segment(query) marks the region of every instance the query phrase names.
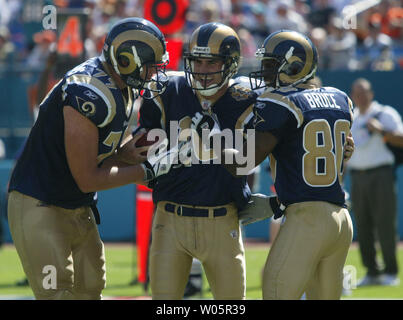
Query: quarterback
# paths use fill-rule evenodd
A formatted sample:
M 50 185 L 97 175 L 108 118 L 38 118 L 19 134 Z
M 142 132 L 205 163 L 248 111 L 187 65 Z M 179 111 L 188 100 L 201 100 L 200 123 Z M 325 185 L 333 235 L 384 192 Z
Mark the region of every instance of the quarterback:
M 152 229 L 152 241 L 150 255 L 150 282 L 153 299 L 182 299 L 194 257 L 200 260 L 202 264 L 215 299 L 232 299 L 237 300 L 245 298 L 245 259 L 241 231 L 237 213 L 249 200 L 251 195 L 245 177 L 237 178 L 228 173 L 222 166 L 213 162 L 215 156 L 212 149 L 196 149 L 198 164 L 193 161 L 183 161 L 171 167 L 169 173 L 152 181 L 153 199 L 157 206 Z M 236 74 L 240 63 L 240 41 L 238 35 L 229 27 L 220 23 L 209 23 L 201 26 L 192 33 L 188 49 L 184 55 L 185 69 L 184 73 L 169 76 L 169 82 L 164 93 L 152 100 L 145 100 L 140 110 L 140 127 L 145 128 L 162 128 L 170 134 L 170 122 L 174 121 L 179 124 L 179 135 L 180 153 L 186 153 L 192 117 L 196 112 L 209 114 L 219 122 L 221 128 L 231 130 L 252 128 L 253 112 L 253 104 L 256 99 L 255 93 L 231 78 Z

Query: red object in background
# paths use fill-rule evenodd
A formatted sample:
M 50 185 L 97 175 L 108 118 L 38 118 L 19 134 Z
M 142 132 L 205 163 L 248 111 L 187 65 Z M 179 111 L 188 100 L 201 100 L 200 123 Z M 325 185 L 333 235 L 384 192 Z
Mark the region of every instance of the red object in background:
M 189 0 L 145 0 L 144 7 L 144 18 L 151 21 L 158 26 L 159 29 L 166 35 L 172 34 L 176 32 L 180 31 L 185 23 L 185 18 L 186 12 L 189 6 Z
M 154 209 L 154 205 L 152 199 L 152 190 L 146 187 L 147 186 L 137 185 L 136 200 L 136 233 L 137 255 L 137 264 L 138 274 L 137 278 L 139 282 L 143 284 L 147 282 L 148 258 L 149 249 L 151 233 L 152 220 Z
M 167 44 L 167 50 L 169 53 L 169 63 L 167 67 L 167 69 L 172 70 L 178 70 L 181 58 L 182 58 L 182 53 L 183 41 L 179 39 L 170 38 L 166 38 Z

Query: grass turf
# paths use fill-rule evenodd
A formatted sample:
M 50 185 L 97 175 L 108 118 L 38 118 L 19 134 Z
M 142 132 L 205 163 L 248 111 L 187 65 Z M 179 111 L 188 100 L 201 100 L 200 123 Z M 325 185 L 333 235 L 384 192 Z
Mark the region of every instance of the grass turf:
M 129 285 L 136 275 L 136 251 L 135 247 L 125 244 L 106 244 L 105 249 L 106 254 L 107 274 L 107 286 L 103 293 L 104 297 L 143 297 L 151 294 L 144 291 L 142 285 Z M 17 254 L 13 246 L 6 246 L 0 249 L 0 299 L 9 298 L 15 299 L 32 298 L 33 295 L 31 290 L 28 286 L 22 287 L 16 286 L 16 282 L 24 279 L 24 274 Z M 269 246 L 252 244 L 246 243 L 247 286 L 246 299 L 261 299 L 261 274 L 267 254 Z M 401 273 L 400 278 L 401 284 L 395 287 L 375 286 L 353 289 L 350 296 L 342 296 L 342 299 L 403 299 L 403 278 Z M 350 269 L 356 271 L 356 280 L 365 275 L 365 270 L 362 266 L 358 250 L 356 246 L 352 245 L 349 252 L 346 263 Z M 201 298 L 211 299 L 212 297 L 206 278 L 203 278 L 203 293 Z M 398 255 L 399 265 L 403 267 L 403 247 L 399 246 Z M 194 298 L 200 298 L 199 295 Z

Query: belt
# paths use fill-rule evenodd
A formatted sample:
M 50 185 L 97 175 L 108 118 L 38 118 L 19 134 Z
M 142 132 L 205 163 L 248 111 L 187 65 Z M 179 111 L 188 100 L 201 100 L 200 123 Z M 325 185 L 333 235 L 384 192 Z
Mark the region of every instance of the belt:
M 94 204 L 90 206 L 90 207 L 92 211 L 97 225 L 101 224 L 100 223 L 100 215 L 96 205 Z
M 201 217 L 209 217 L 209 211 L 213 209 L 213 215 L 214 217 L 225 216 L 227 213 L 227 208 L 224 207 L 212 209 L 207 209 L 188 207 L 176 204 L 170 203 L 166 203 L 165 205 L 165 209 L 166 211 L 171 213 L 175 213 L 179 216 Z

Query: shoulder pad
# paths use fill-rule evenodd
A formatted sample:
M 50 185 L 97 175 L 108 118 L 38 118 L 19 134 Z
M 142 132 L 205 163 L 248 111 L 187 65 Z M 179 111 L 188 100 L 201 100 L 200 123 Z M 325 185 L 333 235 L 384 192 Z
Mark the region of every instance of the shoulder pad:
M 285 95 L 280 94 L 274 92 L 266 91 L 257 99 L 258 103 L 265 102 L 272 103 L 283 107 L 287 109 L 293 114 L 297 121 L 298 126 L 296 127 L 300 127 L 303 123 L 304 119 L 303 114 L 300 108 L 292 101 Z
M 63 99 L 66 105 L 70 105 L 76 109 L 92 121 L 99 127 L 103 127 L 110 123 L 116 114 L 116 102 L 113 94 L 106 84 L 97 78 L 89 75 L 81 74 L 74 74 L 69 76 L 65 79 L 65 83 L 62 87 L 63 93 Z

